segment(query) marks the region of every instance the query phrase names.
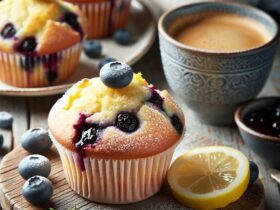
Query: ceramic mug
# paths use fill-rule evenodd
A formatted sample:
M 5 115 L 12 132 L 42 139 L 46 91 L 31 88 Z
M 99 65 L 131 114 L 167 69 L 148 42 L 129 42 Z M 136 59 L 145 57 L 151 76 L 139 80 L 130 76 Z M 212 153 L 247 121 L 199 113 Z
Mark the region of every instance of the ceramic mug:
M 164 72 L 168 83 L 172 90 L 184 99 L 189 108 L 192 109 L 195 116 L 203 122 L 213 125 L 228 125 L 234 122 L 234 113 L 237 107 L 241 104 L 256 97 L 262 89 L 269 75 L 278 43 L 279 31 L 277 23 L 267 14 L 255 8 L 245 5 L 221 2 L 205 2 L 183 6 L 170 11 L 164 14 L 159 21 L 158 27 L 159 31 L 160 48 Z M 227 53 L 217 52 L 211 52 L 187 46 L 175 40 L 170 34 L 170 28 L 174 28 L 174 21 L 192 21 L 192 17 L 196 18 L 206 12 L 218 12 L 233 13 L 252 18 L 264 26 L 272 36 L 271 40 L 262 46 L 249 50 L 238 52 Z

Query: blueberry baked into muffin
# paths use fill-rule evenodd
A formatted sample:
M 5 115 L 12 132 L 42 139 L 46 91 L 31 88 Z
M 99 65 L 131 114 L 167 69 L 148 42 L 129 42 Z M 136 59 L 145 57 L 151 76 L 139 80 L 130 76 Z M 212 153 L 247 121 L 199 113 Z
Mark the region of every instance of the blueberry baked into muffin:
M 87 17 L 89 22 L 88 26 L 88 38 L 103 38 L 110 35 L 117 30 L 125 27 L 129 17 L 130 10 L 131 0 L 65 0 L 79 6 L 82 11 Z
M 73 73 L 78 62 L 82 48 L 82 42 L 85 36 L 86 30 L 86 20 L 80 11 L 79 8 L 71 4 L 56 0 L 6 0 L 0 2 L 0 63 L 1 67 L 0 72 L 0 80 L 8 84 L 21 87 L 32 87 L 49 85 L 63 80 Z
M 51 109 L 48 120 L 50 135 L 59 152 L 67 180 L 73 190 L 82 196 L 93 201 L 105 203 L 131 203 L 145 199 L 158 192 L 165 178 L 175 148 L 182 136 L 184 129 L 184 116 L 181 110 L 166 91 L 159 91 L 142 77 L 140 73 L 134 74 L 132 70 L 128 65 L 118 62 L 112 62 L 107 64 L 101 69 L 100 78 L 84 79 L 73 86 L 66 93 Z

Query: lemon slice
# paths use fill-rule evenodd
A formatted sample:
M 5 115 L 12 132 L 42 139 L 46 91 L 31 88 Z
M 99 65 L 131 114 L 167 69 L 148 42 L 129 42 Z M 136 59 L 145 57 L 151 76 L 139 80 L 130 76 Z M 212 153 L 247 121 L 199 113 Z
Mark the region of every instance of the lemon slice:
M 217 146 L 213 146 L 209 147 L 203 147 L 192 150 L 182 155 L 173 163 L 168 172 L 168 182 L 174 195 L 180 202 L 189 207 L 200 210 L 211 210 L 224 207 L 237 200 L 244 194 L 248 186 L 250 173 L 249 162 L 246 156 L 238 150 L 227 147 Z

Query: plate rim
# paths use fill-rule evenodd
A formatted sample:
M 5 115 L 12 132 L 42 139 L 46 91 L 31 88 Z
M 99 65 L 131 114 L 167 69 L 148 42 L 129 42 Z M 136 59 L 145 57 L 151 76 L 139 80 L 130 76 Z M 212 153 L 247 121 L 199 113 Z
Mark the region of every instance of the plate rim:
M 28 88 L 24 88 L 16 87 L 18 89 L 6 89 L 4 90 L 0 88 L 0 96 L 5 96 L 26 97 L 35 97 L 48 96 L 61 94 L 76 83 L 77 82 L 73 82 L 73 83 L 64 84 L 51 86 L 43 87 Z M 142 5 L 145 9 L 147 11 L 151 14 L 151 20 L 149 24 L 153 25 L 152 26 L 152 33 L 151 37 L 149 41 L 143 49 L 138 54 L 131 58 L 129 62 L 126 62 L 130 65 L 134 64 L 142 58 L 147 53 L 154 43 L 156 39 L 157 35 L 157 25 L 155 16 L 152 9 L 144 2 L 140 0 L 132 0 Z

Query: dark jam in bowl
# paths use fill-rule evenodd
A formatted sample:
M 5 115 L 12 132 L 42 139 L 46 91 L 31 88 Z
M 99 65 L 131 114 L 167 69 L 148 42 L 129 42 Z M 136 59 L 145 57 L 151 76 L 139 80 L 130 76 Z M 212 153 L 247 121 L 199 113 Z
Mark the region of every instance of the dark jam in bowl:
M 263 134 L 276 137 L 280 137 L 280 101 L 278 104 L 270 105 L 253 111 L 246 114 L 244 118 L 244 122 L 247 126 L 256 131 L 262 134 Z

